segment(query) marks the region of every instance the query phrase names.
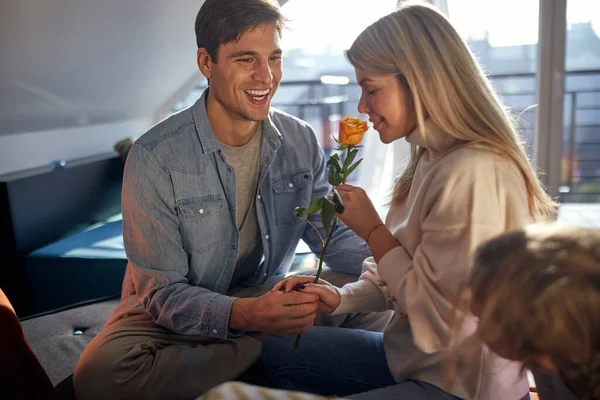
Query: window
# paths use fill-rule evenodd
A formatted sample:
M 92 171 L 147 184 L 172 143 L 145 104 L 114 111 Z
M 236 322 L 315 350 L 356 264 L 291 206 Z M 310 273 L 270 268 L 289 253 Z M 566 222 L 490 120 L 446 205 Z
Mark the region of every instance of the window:
M 561 201 L 566 202 L 600 202 L 600 3 L 578 0 L 568 0 L 567 5 L 567 25 L 565 51 L 565 78 L 562 151 L 561 164 Z
M 534 157 L 535 147 L 534 133 L 537 115 L 536 71 L 538 43 L 539 0 L 506 0 L 501 2 L 494 0 L 447 0 L 449 19 L 469 45 L 505 104 L 509 107 L 517 118 L 519 131 L 526 144 L 530 157 Z

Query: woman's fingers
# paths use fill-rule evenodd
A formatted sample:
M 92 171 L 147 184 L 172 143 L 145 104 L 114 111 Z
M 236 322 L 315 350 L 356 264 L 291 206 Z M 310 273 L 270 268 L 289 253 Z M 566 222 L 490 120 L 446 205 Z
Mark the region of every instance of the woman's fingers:
M 317 294 L 319 297 L 321 305 L 319 305 L 319 309 L 327 313 L 330 313 L 338 307 L 341 302 L 341 298 L 339 292 L 333 286 L 329 286 L 316 284 L 307 284 L 300 292 L 306 293 L 310 293 Z
M 331 293 L 329 287 L 321 284 L 306 284 L 304 288 L 302 288 L 302 291 L 306 293 L 314 293 L 318 295 L 322 300 L 329 297 Z

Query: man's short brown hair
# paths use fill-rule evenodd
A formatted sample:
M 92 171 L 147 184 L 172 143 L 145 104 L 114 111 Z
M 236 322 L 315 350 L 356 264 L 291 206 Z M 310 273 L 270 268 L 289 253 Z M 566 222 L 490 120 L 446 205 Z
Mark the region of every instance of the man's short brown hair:
M 285 23 L 285 19 L 278 4 L 274 1 L 268 0 L 206 0 L 198 12 L 195 23 L 196 40 L 198 48 L 205 48 L 213 61 L 217 63 L 218 49 L 220 45 L 239 40 L 240 36 L 246 31 L 265 24 L 273 24 L 281 36 Z

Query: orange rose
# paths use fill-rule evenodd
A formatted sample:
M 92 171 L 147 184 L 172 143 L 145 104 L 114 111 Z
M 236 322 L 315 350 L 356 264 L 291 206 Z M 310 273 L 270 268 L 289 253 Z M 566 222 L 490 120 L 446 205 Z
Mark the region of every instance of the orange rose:
M 358 145 L 361 141 L 365 132 L 366 132 L 368 128 L 367 123 L 358 118 L 352 117 L 345 117 L 340 121 L 339 132 L 339 140 L 342 144 L 351 145 Z

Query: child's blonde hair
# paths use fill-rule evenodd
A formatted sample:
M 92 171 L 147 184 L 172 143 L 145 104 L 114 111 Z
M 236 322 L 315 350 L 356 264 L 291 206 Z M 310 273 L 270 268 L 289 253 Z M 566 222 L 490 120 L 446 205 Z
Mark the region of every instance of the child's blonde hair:
M 382 76 L 393 75 L 397 77 L 413 98 L 418 126 L 423 126 L 427 114 L 440 128 L 463 143 L 482 143 L 493 151 L 503 154 L 516 163 L 524 179 L 531 214 L 537 221 L 554 217 L 556 205 L 544 190 L 527 156 L 521 139 L 516 131 L 510 114 L 502 104 L 469 48 L 445 16 L 432 6 L 424 2 L 405 2 L 394 12 L 380 19 L 368 27 L 360 34 L 346 53 L 348 59 L 355 69 Z M 407 197 L 418 162 L 425 149 L 412 144 L 409 164 L 398 180 L 393 193 L 392 204 L 399 204 Z
M 476 336 L 504 357 L 526 363 L 541 355 L 549 356 L 555 366 L 571 387 L 594 399 L 600 398 L 600 230 L 576 227 L 554 223 L 545 225 L 533 225 L 524 229 L 502 235 L 480 246 L 476 252 L 468 284 L 469 288 L 471 310 L 480 318 Z

